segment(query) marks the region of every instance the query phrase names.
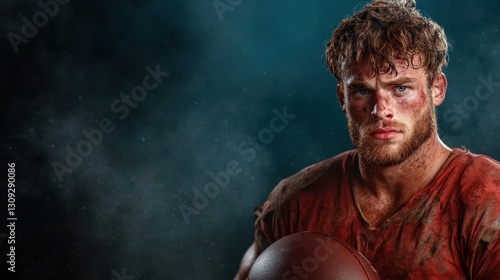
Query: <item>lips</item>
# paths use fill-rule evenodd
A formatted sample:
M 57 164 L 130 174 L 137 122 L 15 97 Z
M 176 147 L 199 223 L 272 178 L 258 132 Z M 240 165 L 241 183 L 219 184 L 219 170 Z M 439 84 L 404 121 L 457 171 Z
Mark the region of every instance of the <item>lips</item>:
M 380 128 L 376 129 L 370 134 L 371 136 L 372 137 L 378 140 L 387 140 L 392 139 L 398 136 L 401 132 L 401 131 L 395 128 L 387 127 L 383 128 Z

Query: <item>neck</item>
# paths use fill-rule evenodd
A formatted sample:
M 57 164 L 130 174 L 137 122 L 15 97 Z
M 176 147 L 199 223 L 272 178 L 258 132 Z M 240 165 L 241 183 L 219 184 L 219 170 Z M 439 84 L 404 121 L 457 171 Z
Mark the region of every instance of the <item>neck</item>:
M 442 143 L 437 134 L 433 133 L 412 155 L 403 162 L 397 165 L 387 167 L 373 166 L 366 163 L 360 157 L 359 164 L 359 174 L 355 177 L 361 187 L 358 189 L 362 194 L 385 200 L 390 201 L 394 204 L 406 203 L 415 193 L 429 184 L 437 174 L 449 156 L 452 150 Z

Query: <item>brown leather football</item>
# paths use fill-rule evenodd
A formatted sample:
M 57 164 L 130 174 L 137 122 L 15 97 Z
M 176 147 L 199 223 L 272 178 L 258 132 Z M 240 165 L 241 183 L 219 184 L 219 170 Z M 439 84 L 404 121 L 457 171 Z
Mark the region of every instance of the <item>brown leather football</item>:
M 352 247 L 346 243 L 319 233 L 307 232 L 300 232 L 284 237 L 270 245 L 255 261 L 249 273 L 248 280 L 300 280 L 304 279 L 319 280 L 351 280 L 355 279 L 372 280 L 378 280 L 380 279 L 376 271 L 364 256 Z

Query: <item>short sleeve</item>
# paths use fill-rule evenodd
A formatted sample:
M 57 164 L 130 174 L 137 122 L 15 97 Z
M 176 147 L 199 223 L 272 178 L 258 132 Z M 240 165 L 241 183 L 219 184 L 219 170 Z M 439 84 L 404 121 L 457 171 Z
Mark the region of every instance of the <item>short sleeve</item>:
M 500 279 L 500 164 L 494 160 L 484 156 L 479 156 L 471 162 L 470 166 L 465 171 L 462 178 L 462 186 L 466 187 L 462 194 L 462 199 L 466 208 L 464 214 L 462 229 L 462 235 L 465 236 L 466 264 L 471 279 L 489 280 L 490 279 Z

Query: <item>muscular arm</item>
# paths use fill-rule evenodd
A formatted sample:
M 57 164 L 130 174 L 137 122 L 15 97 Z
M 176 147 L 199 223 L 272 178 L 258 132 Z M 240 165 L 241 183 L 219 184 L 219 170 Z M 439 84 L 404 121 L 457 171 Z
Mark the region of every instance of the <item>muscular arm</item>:
M 260 253 L 260 251 L 258 248 L 257 244 L 254 242 L 248 249 L 244 255 L 240 264 L 239 270 L 234 278 L 234 280 L 243 280 L 247 279 L 250 269 L 256 259 Z

